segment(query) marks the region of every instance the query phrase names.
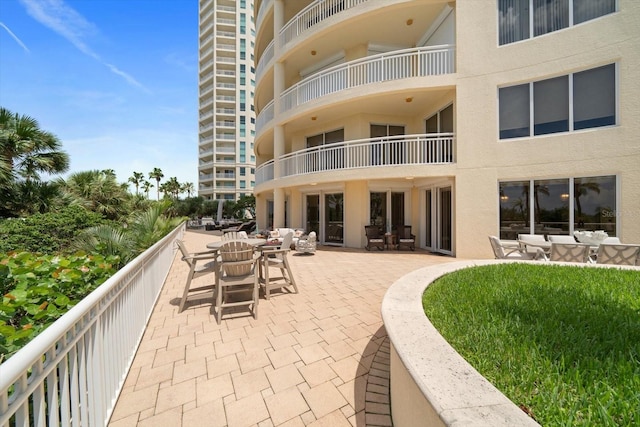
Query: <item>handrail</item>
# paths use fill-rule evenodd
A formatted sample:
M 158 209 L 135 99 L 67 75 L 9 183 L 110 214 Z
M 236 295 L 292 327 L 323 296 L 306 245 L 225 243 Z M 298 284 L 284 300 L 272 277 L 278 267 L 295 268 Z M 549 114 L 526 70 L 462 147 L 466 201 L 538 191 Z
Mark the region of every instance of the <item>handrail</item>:
M 269 63 L 274 57 L 275 51 L 275 45 L 273 39 L 267 46 L 263 52 L 263 53 L 259 60 L 258 64 L 256 68 L 256 72 L 255 76 L 256 80 L 260 80 L 266 70 L 266 67 Z
M 275 117 L 275 107 L 274 100 L 271 100 L 268 104 L 264 106 L 257 116 L 256 121 L 256 134 L 258 134 L 260 129 L 261 129 L 270 121 Z
M 98 426 L 107 424 L 121 390 L 174 257 L 173 241 L 183 235 L 186 226 L 182 224 L 121 269 L 6 361 L 0 365 L 0 425 L 72 425 Z
M 352 8 L 360 4 L 370 1 L 371 0 L 317 0 L 310 4 L 292 18 L 280 31 L 279 35 L 282 47 L 319 23 L 329 18 L 338 13 Z
M 375 138 L 371 138 L 339 142 L 305 149 L 286 154 L 279 158 L 281 174 L 280 178 L 322 172 L 375 167 L 384 167 L 393 165 L 438 164 L 449 164 L 455 162 L 455 134 L 450 133 L 403 135 Z M 274 178 L 273 173 L 273 160 L 256 167 L 256 184 L 260 184 Z
M 455 47 L 451 45 L 442 45 L 406 49 L 369 56 L 325 69 L 301 81 L 284 91 L 281 97 L 283 113 L 305 103 L 333 93 L 364 85 L 408 78 L 440 75 L 453 73 L 455 69 L 454 62 L 454 55 Z

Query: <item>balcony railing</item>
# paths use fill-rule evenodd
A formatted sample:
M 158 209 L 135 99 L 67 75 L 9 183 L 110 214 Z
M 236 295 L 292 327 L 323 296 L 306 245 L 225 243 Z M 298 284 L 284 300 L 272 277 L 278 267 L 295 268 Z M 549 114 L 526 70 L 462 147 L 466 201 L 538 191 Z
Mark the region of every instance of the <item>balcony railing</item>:
M 451 133 L 433 134 L 405 135 L 366 139 L 335 143 L 301 150 L 280 156 L 282 178 L 319 172 L 400 165 L 425 165 L 448 164 L 455 162 L 455 136 Z M 256 170 L 256 183 L 260 184 L 274 178 L 273 173 L 273 161 L 258 166 Z
M 267 10 L 272 6 L 273 0 L 264 0 L 261 4 L 258 13 L 256 21 L 256 31 L 261 25 Z
M 425 47 L 414 48 L 375 55 L 329 68 L 305 79 L 283 92 L 282 99 L 283 112 L 308 102 L 333 93 L 369 84 L 415 77 L 422 77 L 454 73 L 454 46 L 446 45 L 445 46 Z
M 263 128 L 266 124 L 274 118 L 275 110 L 274 101 L 272 100 L 262 109 L 256 119 L 256 134 L 260 132 L 258 131 Z
M 257 167 L 255 173 L 256 184 L 261 184 L 259 183 L 267 182 L 274 179 L 274 160 L 269 161 L 264 163 Z
M 273 39 L 265 49 L 260 59 L 256 69 L 256 80 L 260 80 L 263 74 L 266 69 L 267 64 L 273 59 L 275 52 L 274 43 Z
M 338 13 L 352 8 L 360 4 L 370 1 L 371 0 L 319 0 L 312 3 L 300 12 L 283 27 L 279 35 L 281 43 L 283 47 L 288 43 L 296 38 L 309 29 L 326 19 Z
M 0 365 L 0 425 L 31 426 L 105 426 L 109 420 L 158 297 L 174 258 L 173 240 L 183 237 L 184 223 L 124 267 L 50 326 L 13 356 Z

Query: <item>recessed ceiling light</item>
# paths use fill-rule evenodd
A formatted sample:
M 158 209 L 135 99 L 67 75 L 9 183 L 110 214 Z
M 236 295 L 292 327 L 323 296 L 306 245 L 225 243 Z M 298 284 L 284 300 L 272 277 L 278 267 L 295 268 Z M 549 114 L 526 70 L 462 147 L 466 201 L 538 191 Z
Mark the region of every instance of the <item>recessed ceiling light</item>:
M 413 24 L 413 19 L 409 19 L 406 21 L 406 25 L 409 26 Z
M 408 97 L 404 100 L 408 103 L 412 102 L 413 98 L 414 97 Z
M 310 52 L 312 56 L 315 56 L 317 52 L 315 51 L 317 50 L 311 50 L 311 52 Z

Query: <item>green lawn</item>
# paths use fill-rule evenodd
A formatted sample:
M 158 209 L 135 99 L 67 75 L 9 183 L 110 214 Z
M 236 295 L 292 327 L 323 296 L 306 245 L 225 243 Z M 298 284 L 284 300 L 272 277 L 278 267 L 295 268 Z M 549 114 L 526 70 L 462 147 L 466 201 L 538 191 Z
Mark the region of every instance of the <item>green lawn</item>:
M 640 426 L 640 271 L 629 271 L 520 263 L 476 267 L 455 272 L 441 278 L 428 287 L 423 296 L 424 311 L 437 329 L 464 358 L 517 405 L 526 410 L 543 426 Z

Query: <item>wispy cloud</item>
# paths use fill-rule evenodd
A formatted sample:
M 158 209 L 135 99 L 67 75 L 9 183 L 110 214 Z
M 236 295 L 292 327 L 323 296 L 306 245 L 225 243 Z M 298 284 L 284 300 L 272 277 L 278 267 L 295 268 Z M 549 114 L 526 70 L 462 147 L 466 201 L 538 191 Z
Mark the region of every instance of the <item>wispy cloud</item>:
M 98 32 L 97 27 L 68 5 L 62 0 L 19 0 L 25 7 L 29 15 L 42 24 L 62 36 L 75 46 L 78 50 L 101 63 L 109 69 L 113 73 L 121 77 L 130 84 L 148 92 L 148 90 L 139 82 L 135 78 L 111 64 L 102 59 L 97 53 L 92 50 L 85 40 Z
M 0 22 L 0 26 L 4 28 L 15 41 L 28 53 L 30 53 L 29 49 L 27 47 L 11 30 L 2 22 Z

